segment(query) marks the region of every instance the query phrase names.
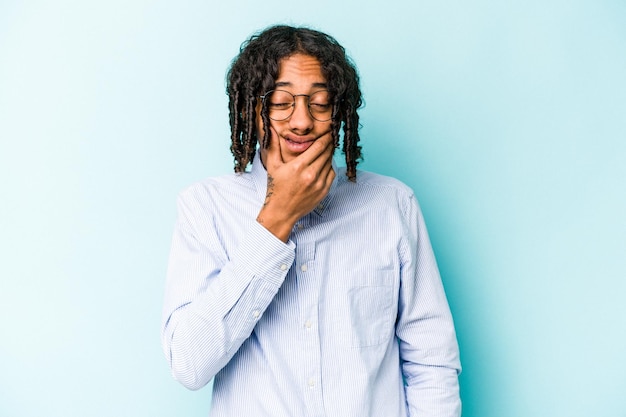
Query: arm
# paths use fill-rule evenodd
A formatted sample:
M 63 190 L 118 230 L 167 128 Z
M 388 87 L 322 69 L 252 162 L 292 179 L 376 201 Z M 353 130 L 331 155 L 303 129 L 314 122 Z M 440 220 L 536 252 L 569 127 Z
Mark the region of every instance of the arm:
M 189 192 L 180 195 L 178 203 L 178 218 L 174 233 L 168 270 L 163 313 L 162 344 L 174 378 L 190 389 L 198 389 L 207 384 L 219 370 L 224 367 L 251 333 L 257 321 L 274 297 L 283 281 L 294 258 L 294 245 L 283 243 L 256 222 L 251 221 L 245 238 L 239 244 L 235 252 L 227 256 L 215 230 L 205 230 L 211 222 L 199 220 L 200 216 L 207 216 L 198 204 L 196 196 Z M 200 233 L 205 238 L 199 239 Z
M 227 254 L 211 219 L 207 221 L 206 207 L 199 204 L 193 193 L 188 192 L 179 198 L 179 214 L 171 250 L 163 316 L 162 344 L 175 378 L 190 389 L 197 389 L 205 385 L 227 364 L 251 333 L 261 315 L 269 305 L 280 288 L 295 257 L 295 246 L 288 238 L 294 223 L 318 204 L 328 192 L 334 176 L 331 159 L 333 149 L 329 134 L 290 162 L 284 163 L 280 157 L 280 150 L 275 140 L 267 153 L 268 181 L 267 195 L 256 222 L 250 221 L 245 238 L 240 240 L 236 251 Z
M 458 417 L 461 413 L 461 404 L 459 394 L 458 375 L 461 370 L 458 347 L 452 318 L 422 215 L 416 200 L 412 196 L 406 210 L 407 236 L 402 249 L 403 262 L 399 306 L 399 314 L 396 331 L 399 340 L 402 369 L 405 380 L 405 386 L 409 415 L 424 417 Z

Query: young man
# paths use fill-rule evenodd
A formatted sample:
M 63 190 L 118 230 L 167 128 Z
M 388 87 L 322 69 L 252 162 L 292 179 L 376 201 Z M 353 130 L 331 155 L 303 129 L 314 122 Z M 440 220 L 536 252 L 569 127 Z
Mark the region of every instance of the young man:
M 275 25 L 247 41 L 229 71 L 228 86 L 235 174 L 208 179 L 183 190 L 178 199 L 179 215 L 174 234 L 165 297 L 162 336 L 164 350 L 175 378 L 190 389 L 198 389 L 214 379 L 211 416 L 356 416 L 361 417 L 460 416 L 458 380 L 460 361 L 453 323 L 420 209 L 411 190 L 395 179 L 355 170 L 360 154 L 357 111 L 362 101 L 356 69 L 333 37 L 309 29 Z M 346 168 L 337 168 L 332 159 L 342 127 Z

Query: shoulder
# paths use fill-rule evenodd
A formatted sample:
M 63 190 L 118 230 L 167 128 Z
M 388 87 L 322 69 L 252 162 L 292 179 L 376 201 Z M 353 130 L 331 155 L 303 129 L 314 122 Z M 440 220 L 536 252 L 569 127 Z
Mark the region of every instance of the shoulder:
M 225 210 L 229 210 L 234 207 L 245 205 L 250 201 L 257 199 L 256 194 L 256 189 L 249 173 L 245 173 L 237 174 L 233 173 L 220 176 L 206 178 L 191 184 L 180 191 L 178 195 L 177 203 L 180 210 L 190 215 L 198 215 L 205 216 L 212 212 L 217 212 Z
M 364 187 L 379 187 L 391 189 L 407 195 L 413 195 L 413 190 L 403 182 L 395 178 L 371 172 L 367 171 L 357 171 L 357 183 Z
M 179 193 L 179 199 L 187 200 L 188 199 L 201 199 L 209 197 L 214 194 L 220 194 L 229 191 L 233 193 L 243 192 L 253 190 L 254 186 L 249 173 L 245 172 L 240 174 L 235 173 L 212 177 L 208 177 L 191 184 L 184 188 Z
M 340 187 L 342 191 L 350 191 L 359 193 L 373 193 L 394 194 L 401 198 L 412 198 L 414 194 L 413 190 L 403 182 L 395 178 L 367 171 L 358 170 L 356 181 L 351 183 L 345 176 L 345 168 L 338 168 L 338 177 L 341 178 Z
M 415 201 L 414 191 L 403 182 L 395 178 L 367 171 L 357 170 L 357 177 L 355 182 L 349 181 L 345 175 L 345 168 L 339 168 L 337 173 L 338 179 L 337 194 L 345 205 L 355 207 L 359 206 L 363 207 L 384 209 L 386 212 L 394 207 L 404 214 Z

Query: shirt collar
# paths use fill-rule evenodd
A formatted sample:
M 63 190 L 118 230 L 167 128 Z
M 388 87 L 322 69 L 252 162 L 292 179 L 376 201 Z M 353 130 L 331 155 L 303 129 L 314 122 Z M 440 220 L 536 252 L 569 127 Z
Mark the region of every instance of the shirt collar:
M 267 172 L 261 161 L 259 149 L 257 151 L 254 157 L 250 174 L 254 183 L 257 194 L 261 201 L 265 200 L 267 189 Z M 328 194 L 318 205 L 312 212 L 313 212 L 320 216 L 323 216 L 324 212 L 328 209 L 336 192 L 340 174 L 333 158 L 332 162 L 332 166 L 336 174 Z

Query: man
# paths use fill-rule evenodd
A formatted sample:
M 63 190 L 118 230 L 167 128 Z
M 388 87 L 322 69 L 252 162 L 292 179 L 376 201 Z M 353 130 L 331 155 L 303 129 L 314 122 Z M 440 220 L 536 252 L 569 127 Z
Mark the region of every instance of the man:
M 179 215 L 174 234 L 166 288 L 162 336 L 164 350 L 175 378 L 190 389 L 198 389 L 214 379 L 211 416 L 361 416 L 460 416 L 460 403 L 458 386 L 459 356 L 453 323 L 420 209 L 410 189 L 396 180 L 355 169 L 360 155 L 357 108 L 362 104 L 357 72 L 341 46 L 330 36 L 308 29 L 276 25 L 247 40 L 229 72 L 227 89 L 230 99 L 231 140 L 236 173 L 203 181 L 183 190 L 178 199 Z M 342 127 L 346 168 L 337 168 L 332 159 Z

